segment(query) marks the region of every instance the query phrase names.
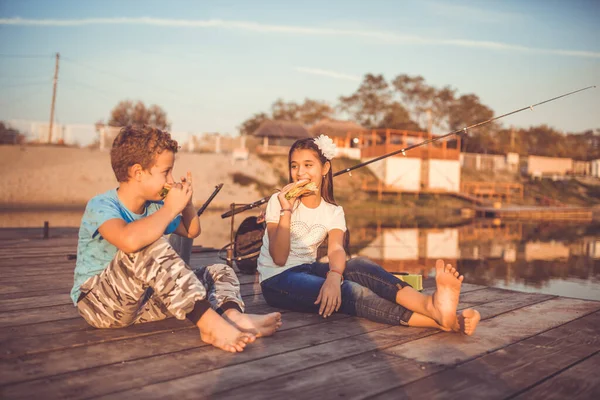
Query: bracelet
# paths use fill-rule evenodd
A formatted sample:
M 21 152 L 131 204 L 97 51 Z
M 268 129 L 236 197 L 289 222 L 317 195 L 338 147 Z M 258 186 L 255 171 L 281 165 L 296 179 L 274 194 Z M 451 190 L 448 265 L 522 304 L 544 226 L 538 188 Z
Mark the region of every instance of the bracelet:
M 292 210 L 293 209 L 281 209 L 281 212 L 289 211 L 291 214 Z
M 335 269 L 330 269 L 328 272 L 327 270 L 326 277 L 328 277 L 329 273 L 332 272 L 339 274 L 341 278 L 341 283 L 343 283 L 344 279 L 343 274 L 339 271 Z

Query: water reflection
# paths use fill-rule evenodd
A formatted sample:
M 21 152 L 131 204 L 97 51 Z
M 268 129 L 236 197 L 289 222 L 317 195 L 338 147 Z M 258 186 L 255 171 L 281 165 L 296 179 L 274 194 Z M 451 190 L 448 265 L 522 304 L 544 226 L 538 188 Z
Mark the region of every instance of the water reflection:
M 435 260 L 441 258 L 456 265 L 465 276 L 465 282 L 525 291 L 539 292 L 572 297 L 600 300 L 600 230 L 600 226 L 594 225 L 581 226 L 549 224 L 529 224 L 483 220 L 464 226 L 440 228 L 402 227 L 385 225 L 380 220 L 373 225 L 362 227 L 353 233 L 354 253 L 374 259 L 390 272 L 401 272 L 420 273 L 426 276 L 432 274 Z
M 386 219 L 368 218 L 362 216 L 362 220 L 350 220 L 352 253 L 369 257 L 392 272 L 420 273 L 426 277 L 432 274 L 435 260 L 441 258 L 456 265 L 465 276 L 466 282 L 504 288 L 596 300 L 600 300 L 600 225 L 594 223 L 585 225 L 546 223 L 525 224 L 518 222 L 481 220 L 467 225 L 443 227 L 435 226 L 435 222 L 405 218 Z M 0 212 L 0 227 L 41 227 L 45 221 L 50 221 L 50 227 L 78 227 L 83 211 L 11 211 Z M 207 212 L 202 217 L 203 234 L 193 242 L 204 247 L 220 248 L 229 242 L 230 220 L 222 220 L 219 212 Z M 253 211 L 235 218 L 235 228 Z M 410 220 L 411 226 L 403 225 Z

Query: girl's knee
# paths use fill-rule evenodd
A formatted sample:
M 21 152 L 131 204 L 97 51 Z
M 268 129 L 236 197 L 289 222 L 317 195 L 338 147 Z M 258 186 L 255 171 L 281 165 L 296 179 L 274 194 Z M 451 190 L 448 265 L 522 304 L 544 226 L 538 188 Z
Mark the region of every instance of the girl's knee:
M 367 258 L 363 257 L 357 257 L 348 261 L 346 265 L 346 272 L 364 272 L 369 271 L 375 269 L 381 269 L 383 268 L 376 263 Z

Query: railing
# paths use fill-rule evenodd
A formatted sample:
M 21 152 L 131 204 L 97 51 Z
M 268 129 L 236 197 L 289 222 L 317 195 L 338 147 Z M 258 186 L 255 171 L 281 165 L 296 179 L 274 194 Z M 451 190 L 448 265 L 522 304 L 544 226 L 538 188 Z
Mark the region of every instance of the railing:
M 405 153 L 407 157 L 413 158 L 430 159 L 458 160 L 460 156 L 460 150 L 458 149 L 441 147 L 431 147 L 426 146 L 415 148 Z M 396 151 L 402 150 L 404 148 L 408 147 L 408 145 L 391 144 L 384 144 L 380 145 L 370 146 L 361 148 L 361 158 L 373 158 Z
M 510 203 L 513 198 L 523 199 L 523 185 L 518 183 L 498 182 L 479 182 L 467 181 L 461 183 L 461 192 L 468 195 L 481 198 L 497 198 L 506 199 L 506 201 Z

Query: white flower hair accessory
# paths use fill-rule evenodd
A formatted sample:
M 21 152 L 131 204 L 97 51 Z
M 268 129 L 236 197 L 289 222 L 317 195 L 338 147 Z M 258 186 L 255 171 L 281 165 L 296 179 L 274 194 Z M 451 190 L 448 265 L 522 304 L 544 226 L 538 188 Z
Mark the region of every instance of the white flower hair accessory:
M 314 139 L 315 143 L 320 150 L 324 157 L 329 160 L 333 159 L 336 155 L 337 151 L 337 147 L 331 138 L 325 135 L 321 134 L 320 136 Z

